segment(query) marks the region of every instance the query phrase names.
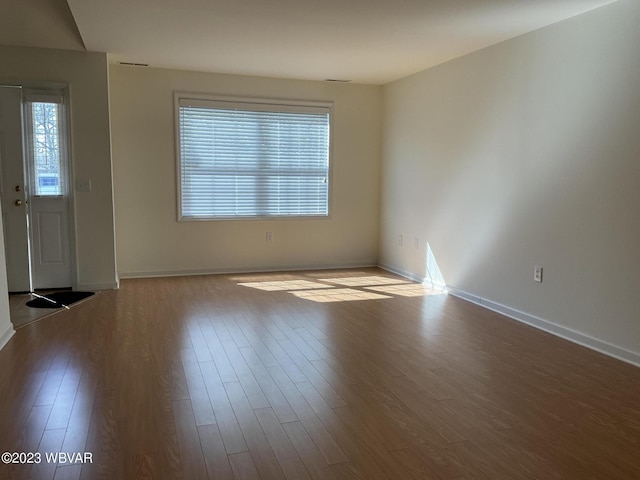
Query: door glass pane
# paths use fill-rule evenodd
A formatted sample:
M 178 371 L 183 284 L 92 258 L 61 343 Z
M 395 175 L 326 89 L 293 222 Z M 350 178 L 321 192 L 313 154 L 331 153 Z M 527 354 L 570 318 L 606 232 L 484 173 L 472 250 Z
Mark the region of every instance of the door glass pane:
M 33 194 L 40 196 L 52 196 L 63 195 L 60 142 L 60 103 L 34 102 L 29 103 L 31 110 L 33 141 Z

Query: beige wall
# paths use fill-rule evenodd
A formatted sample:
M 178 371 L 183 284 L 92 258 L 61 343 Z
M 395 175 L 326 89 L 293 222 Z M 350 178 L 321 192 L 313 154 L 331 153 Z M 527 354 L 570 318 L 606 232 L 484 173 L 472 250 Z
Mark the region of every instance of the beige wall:
M 624 0 L 609 6 L 492 47 L 385 86 L 384 108 L 381 234 L 381 263 L 412 275 L 425 276 L 425 244 L 430 245 L 445 280 L 455 292 L 571 338 L 635 362 L 640 362 L 640 69 L 640 2 Z M 534 265 L 544 266 L 544 283 L 533 283 Z M 420 237 L 420 249 L 415 249 L 412 238 Z M 397 240 L 400 234 L 406 237 L 402 247 Z
M 74 194 L 75 240 L 77 258 L 76 273 L 78 289 L 103 289 L 116 287 L 115 251 L 108 95 L 108 66 L 105 54 L 76 52 L 59 50 L 0 46 L 0 84 L 42 85 L 64 84 L 69 86 L 71 107 L 71 136 L 72 162 L 74 178 L 92 179 L 92 192 L 78 192 Z
M 110 74 L 118 271 L 121 276 L 141 276 L 163 274 L 363 265 L 376 264 L 378 249 L 378 210 L 381 122 L 381 87 L 221 75 L 112 65 Z M 331 195 L 331 216 L 325 220 L 299 220 L 178 222 L 176 208 L 176 170 L 173 95 L 176 91 L 223 95 L 270 97 L 334 102 Z M 273 232 L 273 242 L 268 246 L 265 241 L 266 232 Z

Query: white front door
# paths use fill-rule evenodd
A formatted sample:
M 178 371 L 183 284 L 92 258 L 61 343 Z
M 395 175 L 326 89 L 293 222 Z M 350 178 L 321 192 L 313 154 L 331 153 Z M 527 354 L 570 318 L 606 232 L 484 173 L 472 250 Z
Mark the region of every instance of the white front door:
M 47 289 L 71 287 L 72 283 L 70 265 L 67 202 L 67 196 L 55 197 L 46 197 L 32 196 L 30 205 L 31 215 L 32 263 L 33 289 Z
M 35 92 L 26 90 L 24 96 L 25 128 L 25 142 L 29 188 L 29 198 L 32 283 L 34 289 L 64 288 L 72 286 L 71 261 L 69 237 L 69 190 L 67 168 L 66 123 L 63 92 Z
M 24 292 L 31 291 L 27 214 L 27 201 L 24 170 L 22 140 L 21 89 L 12 87 L 0 87 L 0 183 L 2 210 L 4 231 L 8 288 L 10 292 Z
M 72 287 L 72 268 L 70 242 L 68 163 L 64 97 L 61 92 L 33 92 L 11 87 L 0 87 L 0 164 L 2 196 L 2 207 L 7 265 L 7 274 L 10 292 L 23 292 L 39 289 Z

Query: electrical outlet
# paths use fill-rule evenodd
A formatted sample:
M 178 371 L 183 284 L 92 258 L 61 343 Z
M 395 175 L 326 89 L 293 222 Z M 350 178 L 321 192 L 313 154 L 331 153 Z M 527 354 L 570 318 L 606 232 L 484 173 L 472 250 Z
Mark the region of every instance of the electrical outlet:
M 401 234 L 399 235 L 398 236 L 398 244 L 401 248 L 403 245 L 403 235 Z
M 540 283 L 542 282 L 543 270 L 543 268 L 539 266 L 535 266 L 534 269 L 534 281 Z
M 271 243 L 273 239 L 273 235 L 272 232 L 266 232 L 265 239 L 266 243 Z

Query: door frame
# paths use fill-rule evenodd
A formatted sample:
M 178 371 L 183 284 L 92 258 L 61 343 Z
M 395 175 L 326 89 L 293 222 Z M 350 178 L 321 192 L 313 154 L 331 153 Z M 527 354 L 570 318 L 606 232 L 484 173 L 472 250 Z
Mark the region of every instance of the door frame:
M 21 89 L 21 103 L 24 110 L 24 97 L 25 91 L 52 91 L 61 92 L 63 97 L 63 131 L 62 136 L 65 143 L 64 150 L 67 157 L 67 163 L 65 171 L 67 186 L 67 192 L 68 200 L 67 204 L 69 249 L 69 265 L 71 276 L 71 290 L 77 290 L 78 285 L 77 262 L 75 202 L 75 182 L 72 135 L 71 89 L 69 84 L 54 82 L 27 82 L 0 83 L 1 87 L 17 87 Z M 32 228 L 31 223 L 33 216 L 31 209 L 31 187 L 29 167 L 29 163 L 26 156 L 28 151 L 27 139 L 25 133 L 27 127 L 25 123 L 27 117 L 23 111 L 20 120 L 21 125 L 23 152 L 22 164 L 25 178 L 30 181 L 25 182 L 25 191 L 28 203 L 28 221 L 29 261 L 31 266 L 33 259 L 33 254 Z M 32 268 L 30 267 L 31 286 L 33 285 Z M 3 224 L 3 229 L 8 228 Z

